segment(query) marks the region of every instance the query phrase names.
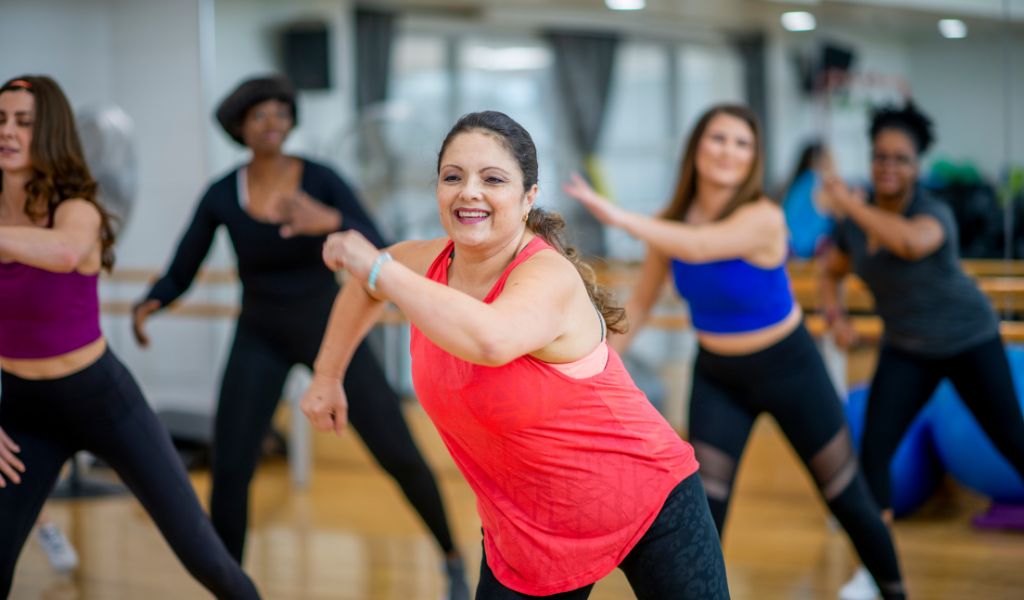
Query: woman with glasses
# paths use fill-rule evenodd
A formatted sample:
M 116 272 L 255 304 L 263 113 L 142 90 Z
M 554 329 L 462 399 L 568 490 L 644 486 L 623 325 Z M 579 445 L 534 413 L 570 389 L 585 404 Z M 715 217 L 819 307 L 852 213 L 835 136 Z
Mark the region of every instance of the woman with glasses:
M 930 120 L 910 102 L 903 109 L 885 108 L 875 112 L 871 125 L 872 155 L 871 170 L 872 190 L 868 193 L 850 190 L 835 175 L 825 178 L 826 199 L 841 220 L 835 233 L 835 244 L 822 257 L 821 291 L 824 314 L 841 346 L 850 344 L 855 336 L 841 305 L 839 285 L 851 270 L 863 279 L 875 298 L 875 309 L 885 324 L 880 354 L 869 395 L 861 457 L 866 478 L 887 522 L 892 522 L 889 466 L 902 436 L 943 379 L 948 377 L 995 446 L 1024 478 L 1024 423 L 998 327 L 998 319 L 989 301 L 959 265 L 957 229 L 950 208 L 928 196 L 918 184 L 919 159 L 933 140 Z

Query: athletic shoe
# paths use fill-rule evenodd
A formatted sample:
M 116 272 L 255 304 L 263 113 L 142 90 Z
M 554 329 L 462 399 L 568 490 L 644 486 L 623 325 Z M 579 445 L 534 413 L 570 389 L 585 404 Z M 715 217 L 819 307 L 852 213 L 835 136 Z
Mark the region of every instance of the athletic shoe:
M 862 566 L 857 570 L 852 578 L 840 589 L 839 596 L 839 600 L 874 600 L 880 596 L 880 591 L 870 573 Z
M 48 523 L 37 528 L 36 538 L 44 551 L 53 569 L 60 573 L 67 573 L 72 571 L 78 566 L 78 557 L 74 548 L 59 527 L 53 523 Z

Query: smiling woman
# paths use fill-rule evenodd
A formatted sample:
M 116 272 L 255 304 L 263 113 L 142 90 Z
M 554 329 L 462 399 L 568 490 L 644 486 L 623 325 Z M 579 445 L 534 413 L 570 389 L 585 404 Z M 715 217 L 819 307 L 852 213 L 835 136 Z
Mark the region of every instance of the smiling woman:
M 587 598 L 595 582 L 619 566 L 640 598 L 728 598 L 722 556 L 690 446 L 681 440 L 633 383 L 618 356 L 606 346 L 605 330 L 622 331 L 622 315 L 561 237 L 562 218 L 534 206 L 538 188 L 536 151 L 527 130 L 501 112 L 467 114 L 453 127 L 440 148 L 436 191 L 440 217 L 448 238 L 400 243 L 383 254 L 356 232 L 333 234 L 324 248 L 324 260 L 332 270 L 345 269 L 353 276 L 338 297 L 316 363 L 314 379 L 301 405 L 317 430 L 342 432 L 348 404 L 337 382 L 349 370 L 352 353 L 388 300 L 400 307 L 412 323 L 413 380 L 417 395 L 477 497 L 484 533 L 484 556 L 476 598 L 495 600 L 555 595 L 566 599 Z

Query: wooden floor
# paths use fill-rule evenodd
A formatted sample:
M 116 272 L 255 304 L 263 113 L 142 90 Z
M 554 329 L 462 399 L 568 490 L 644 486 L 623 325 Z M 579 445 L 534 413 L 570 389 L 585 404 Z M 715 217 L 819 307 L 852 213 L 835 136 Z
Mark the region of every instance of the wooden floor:
M 373 465 L 353 432 L 339 440 L 319 435 L 313 482 L 307 491 L 292 490 L 284 462 L 261 467 L 254 488 L 253 524 L 245 565 L 267 599 L 437 600 L 443 592 L 439 558 L 433 542 L 390 480 Z M 845 536 L 829 527 L 825 512 L 804 473 L 770 421 L 760 421 L 742 467 L 724 545 L 731 589 L 734 599 L 831 599 L 856 565 Z M 17 569 L 12 599 L 172 599 L 206 597 L 202 589 L 187 576 L 138 504 L 129 497 L 103 500 L 50 502 L 50 511 L 78 548 L 82 563 L 74 575 L 54 575 L 34 540 L 26 546 Z M 971 528 L 968 519 L 986 503 L 951 484 L 918 515 L 895 525 L 897 542 L 912 599 L 1024 599 L 1024 534 L 983 532 Z M 474 584 L 480 557 L 479 526 L 472 493 L 458 474 L 423 412 L 413 405 L 408 411 L 412 426 L 439 478 L 458 544 L 467 556 Z M 591 597 L 596 600 L 619 600 L 633 597 L 623 576 L 617 571 L 597 584 Z M 209 478 L 200 472 L 193 479 L 201 497 L 206 498 Z

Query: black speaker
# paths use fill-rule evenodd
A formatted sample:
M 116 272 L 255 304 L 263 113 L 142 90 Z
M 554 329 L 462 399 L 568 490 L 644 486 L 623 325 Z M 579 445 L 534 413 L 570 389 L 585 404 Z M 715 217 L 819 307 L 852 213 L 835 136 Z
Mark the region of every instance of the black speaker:
M 319 90 L 331 88 L 330 73 L 330 42 L 328 26 L 324 23 L 302 23 L 291 25 L 281 31 L 280 38 L 281 60 L 283 70 L 298 90 Z
M 849 72 L 855 60 L 855 54 L 853 50 L 833 42 L 825 42 L 822 48 L 821 69 L 823 72 L 836 71 L 845 74 Z
M 825 41 L 816 52 L 805 49 L 791 51 L 790 60 L 797 75 L 799 88 L 806 96 L 837 86 L 842 87 L 846 82 L 856 60 L 856 54 L 854 50 L 835 42 Z

